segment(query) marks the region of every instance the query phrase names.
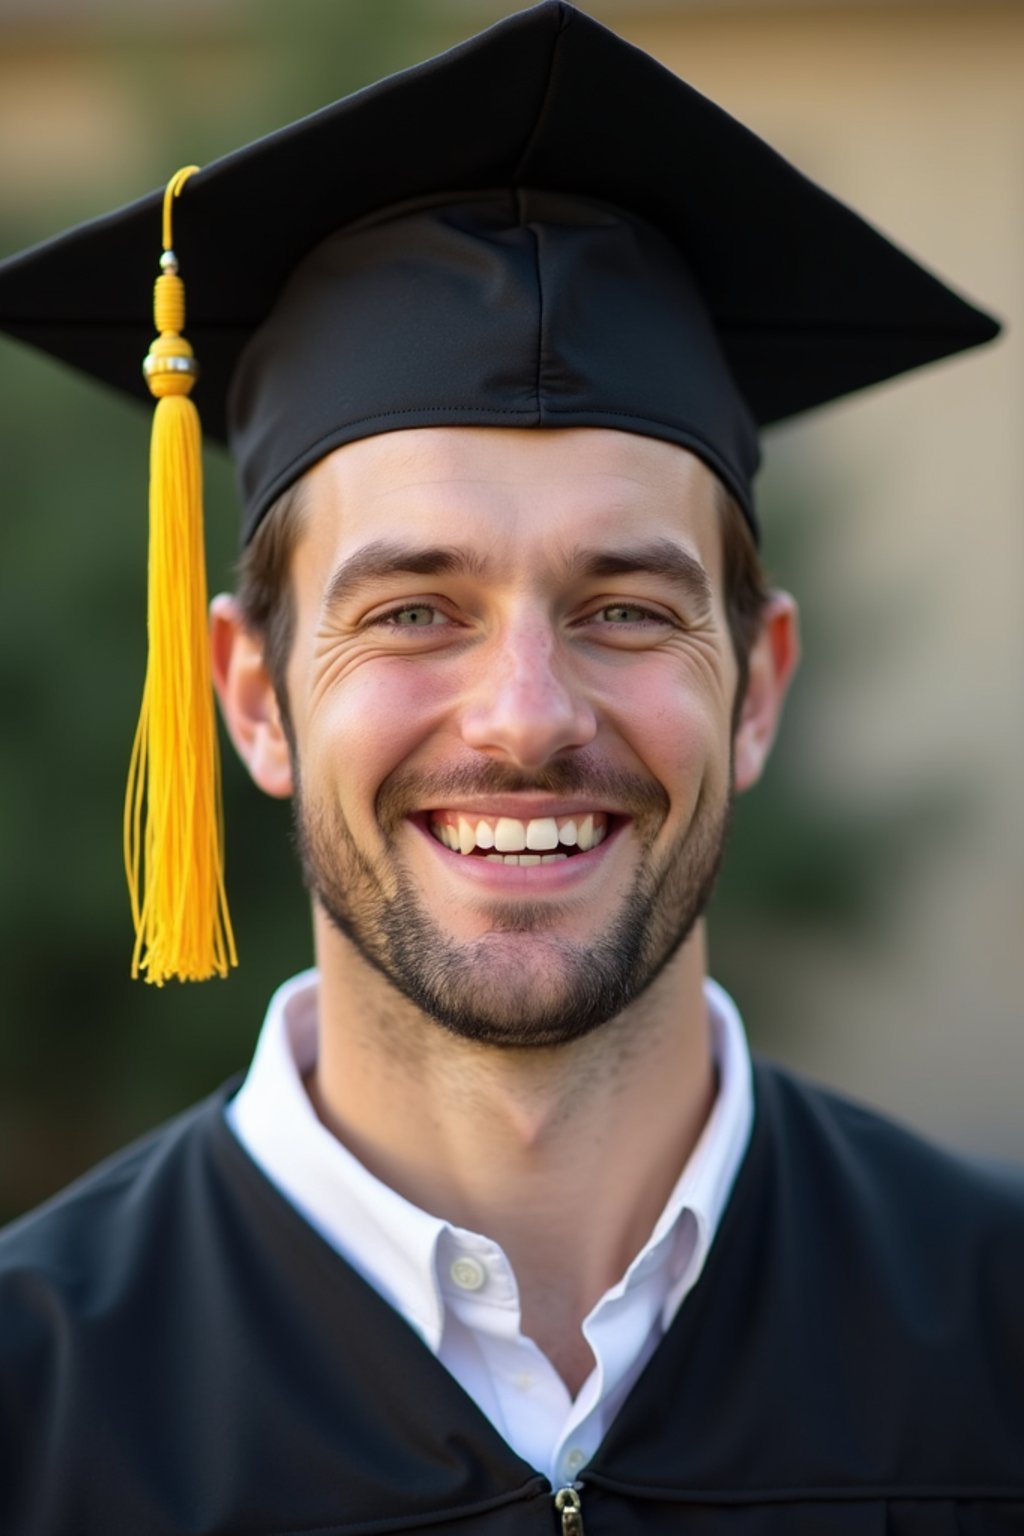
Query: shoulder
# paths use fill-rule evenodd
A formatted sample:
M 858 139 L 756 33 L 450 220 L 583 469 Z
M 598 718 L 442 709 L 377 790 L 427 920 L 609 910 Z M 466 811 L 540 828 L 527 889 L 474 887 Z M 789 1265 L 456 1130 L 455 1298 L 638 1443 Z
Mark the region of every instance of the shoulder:
M 757 1509 L 773 1529 L 819 1532 L 865 1528 L 991 1531 L 1021 1519 L 1024 1411 L 1024 1190 L 1020 1177 L 944 1151 L 876 1113 L 755 1058 L 755 1115 L 751 1141 L 703 1270 L 609 1438 L 607 1456 L 630 1456 L 633 1483 L 672 1488 L 676 1497 L 748 1512 L 758 1530 Z
M 749 1149 L 700 1280 L 679 1315 L 661 1369 L 683 1401 L 682 1421 L 715 1424 L 717 1433 L 703 1450 L 675 1447 L 690 1486 L 739 1490 L 808 1490 L 843 1498 L 842 1489 L 875 1490 L 879 1498 L 927 1497 L 955 1523 L 950 1501 L 1007 1493 L 1019 1508 L 1024 1414 L 1024 1192 L 1020 1176 L 943 1150 L 879 1114 L 756 1059 L 754 1127 Z
M 189 1110 L 98 1165 L 54 1197 L 0 1231 L 0 1287 L 15 1285 L 28 1272 L 46 1278 L 52 1285 L 73 1291 L 99 1260 L 110 1260 L 123 1243 L 110 1241 L 127 1236 L 126 1223 L 144 1222 L 148 1209 L 171 1200 L 199 1154 L 207 1123 L 222 1107 L 226 1096 L 223 1092 Z
M 846 1341 L 915 1379 L 935 1383 L 933 1368 L 944 1351 L 946 1367 L 957 1365 L 983 1396 L 1001 1382 L 1013 1381 L 1014 1421 L 1024 1428 L 1024 1172 L 945 1150 L 877 1112 L 759 1061 L 755 1077 L 759 1129 L 755 1132 L 775 1247 L 786 1284 L 819 1313 L 825 1296 L 843 1307 Z
M 49 1387 L 64 1372 L 83 1332 L 101 1332 L 131 1297 L 154 1291 L 139 1284 L 142 1272 L 170 1245 L 204 1179 L 205 1145 L 210 1119 L 220 1115 L 224 1094 L 190 1110 L 102 1164 L 42 1206 L 0 1231 L 0 1421 L 8 1416 L 12 1383 L 19 1382 L 36 1407 L 42 1407 Z
M 169 1380 L 203 1290 L 202 1256 L 215 1246 L 208 1240 L 224 1202 L 215 1151 L 227 1092 L 219 1093 L 105 1162 L 50 1201 L 0 1232 L 0 1446 L 17 1476 L 0 1478 L 0 1530 L 35 1530 L 43 1508 L 60 1509 L 66 1496 L 85 1530 L 94 1528 L 83 1512 L 95 1496 L 98 1508 L 118 1509 L 117 1460 L 106 1453 L 110 1444 L 126 1445 L 136 1425 L 159 1409 L 160 1382 Z M 40 1529 L 72 1529 L 57 1515 Z
M 862 1217 L 873 1225 L 895 1223 L 911 1239 L 972 1230 L 979 1236 L 998 1230 L 1024 1244 L 1024 1169 L 964 1155 L 946 1149 L 873 1109 L 808 1081 L 760 1058 L 755 1063 L 755 1089 L 759 1115 L 763 1119 L 774 1158 L 786 1161 L 788 1176 L 795 1181 L 803 1199 L 837 1201 L 848 1218 Z

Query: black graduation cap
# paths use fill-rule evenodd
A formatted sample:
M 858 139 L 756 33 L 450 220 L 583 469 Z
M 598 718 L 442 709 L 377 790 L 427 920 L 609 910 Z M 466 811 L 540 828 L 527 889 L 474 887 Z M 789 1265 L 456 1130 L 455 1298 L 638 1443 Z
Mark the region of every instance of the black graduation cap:
M 191 178 L 175 209 L 175 247 L 189 290 L 188 332 L 202 369 L 195 395 L 208 434 L 230 443 L 239 467 L 247 538 L 275 496 L 327 451 L 354 438 L 404 427 L 448 424 L 616 426 L 681 443 L 702 455 L 735 495 L 752 523 L 758 427 L 995 336 L 999 327 L 674 74 L 563 0 L 544 0 L 433 60 L 384 80 L 212 164 Z M 0 264 L 0 327 L 142 399 L 161 194 L 156 193 Z

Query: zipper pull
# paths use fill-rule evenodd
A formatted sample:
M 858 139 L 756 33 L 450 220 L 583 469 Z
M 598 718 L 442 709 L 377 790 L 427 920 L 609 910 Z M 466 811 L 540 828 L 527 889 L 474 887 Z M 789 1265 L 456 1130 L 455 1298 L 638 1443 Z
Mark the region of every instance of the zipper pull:
M 561 1528 L 562 1536 L 584 1536 L 580 1496 L 575 1487 L 567 1486 L 558 1490 L 555 1496 L 555 1507 L 561 1518 Z

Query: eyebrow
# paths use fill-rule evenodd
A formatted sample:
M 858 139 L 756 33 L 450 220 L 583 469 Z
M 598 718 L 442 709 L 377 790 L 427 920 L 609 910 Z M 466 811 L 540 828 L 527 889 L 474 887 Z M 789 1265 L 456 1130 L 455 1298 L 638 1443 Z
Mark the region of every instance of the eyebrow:
M 324 595 L 323 608 L 326 613 L 340 606 L 374 583 L 398 575 L 469 575 L 479 578 L 486 577 L 487 561 L 477 552 L 454 546 L 412 546 L 398 541 L 374 540 L 353 554 L 334 571 Z M 713 595 L 706 570 L 698 559 L 667 538 L 617 549 L 576 547 L 568 562 L 569 579 L 581 580 L 636 574 L 652 575 L 672 584 L 703 611 L 710 607 Z
M 670 539 L 657 539 L 644 544 L 616 549 L 575 549 L 571 561 L 572 574 L 578 578 L 595 578 L 638 574 L 651 575 L 668 582 L 683 592 L 686 597 L 703 611 L 711 607 L 713 594 L 707 571 L 698 559 Z
M 366 545 L 342 563 L 333 573 L 323 599 L 323 610 L 329 611 L 344 604 L 364 589 L 379 581 L 396 575 L 483 574 L 485 562 L 478 554 L 460 548 L 440 545 L 415 547 L 397 541 L 375 540 Z

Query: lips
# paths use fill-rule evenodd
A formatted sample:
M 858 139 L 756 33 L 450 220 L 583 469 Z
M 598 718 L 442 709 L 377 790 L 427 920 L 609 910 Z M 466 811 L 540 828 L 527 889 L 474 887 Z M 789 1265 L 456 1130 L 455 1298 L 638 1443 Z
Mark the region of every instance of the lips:
M 493 862 L 528 865 L 561 861 L 597 846 L 608 833 L 608 813 L 601 811 L 582 811 L 572 815 L 551 816 L 520 819 L 508 816 L 485 816 L 447 808 L 431 812 L 426 823 L 431 835 L 445 847 L 464 856 L 483 856 Z

